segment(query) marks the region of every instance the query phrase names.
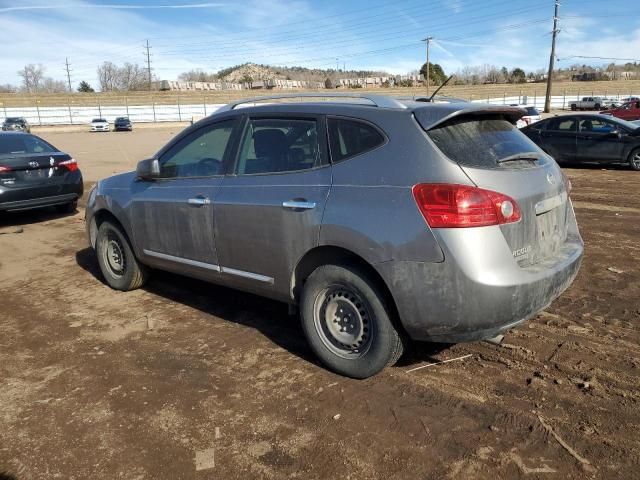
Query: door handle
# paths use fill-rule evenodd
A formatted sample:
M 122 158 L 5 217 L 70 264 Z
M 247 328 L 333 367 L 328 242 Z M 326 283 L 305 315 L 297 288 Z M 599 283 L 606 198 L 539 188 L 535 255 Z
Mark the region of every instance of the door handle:
M 193 198 L 189 198 L 187 202 L 190 205 L 199 206 L 208 205 L 212 202 L 209 198 L 205 197 L 195 197 Z
M 302 200 L 289 200 L 291 201 L 286 201 L 282 203 L 283 208 L 298 210 L 308 210 L 313 209 L 317 206 L 315 202 L 310 202 Z

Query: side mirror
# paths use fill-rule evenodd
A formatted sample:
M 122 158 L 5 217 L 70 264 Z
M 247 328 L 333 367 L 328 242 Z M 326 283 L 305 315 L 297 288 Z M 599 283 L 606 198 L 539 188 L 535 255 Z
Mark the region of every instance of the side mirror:
M 620 138 L 622 137 L 621 131 L 617 129 L 613 129 L 615 130 L 611 130 L 608 134 L 609 137 Z
M 159 163 L 157 159 L 147 159 L 141 161 L 137 164 L 136 173 L 138 178 L 144 180 L 152 180 L 160 177 L 160 167 Z

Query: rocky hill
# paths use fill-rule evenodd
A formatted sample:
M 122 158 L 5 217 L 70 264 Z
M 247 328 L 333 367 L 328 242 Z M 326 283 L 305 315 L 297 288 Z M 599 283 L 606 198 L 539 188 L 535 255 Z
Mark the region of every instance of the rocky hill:
M 312 81 L 317 81 L 321 82 L 328 78 L 334 80 L 338 78 L 352 78 L 372 76 L 384 76 L 389 74 L 384 72 L 364 71 L 351 70 L 346 71 L 331 69 L 310 69 L 302 67 L 282 67 L 247 63 L 218 71 L 217 77 L 221 80 L 229 82 L 238 83 L 249 81 L 253 81 L 275 79 L 282 79 Z

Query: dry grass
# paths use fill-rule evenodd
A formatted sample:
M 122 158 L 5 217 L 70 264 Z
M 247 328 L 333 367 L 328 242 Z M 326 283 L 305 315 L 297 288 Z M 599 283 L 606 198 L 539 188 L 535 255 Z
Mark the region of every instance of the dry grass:
M 290 93 L 290 90 L 245 90 L 241 91 L 148 92 L 102 93 L 47 94 L 40 95 L 16 94 L 0 94 L 0 107 L 52 106 L 97 106 L 122 105 L 177 104 L 190 104 L 205 103 L 209 104 L 226 103 L 238 99 L 278 93 Z M 526 84 L 459 86 L 453 85 L 444 87 L 443 94 L 470 100 L 525 95 L 531 97 L 544 97 L 546 86 L 543 82 Z M 640 81 L 624 81 L 583 82 L 555 82 L 553 88 L 552 95 L 566 95 L 568 99 L 595 94 L 617 97 L 623 97 L 640 93 Z M 380 94 L 401 95 L 425 95 L 425 88 L 409 88 L 337 90 L 343 92 L 363 93 L 369 91 Z M 327 93 L 326 89 L 308 91 Z

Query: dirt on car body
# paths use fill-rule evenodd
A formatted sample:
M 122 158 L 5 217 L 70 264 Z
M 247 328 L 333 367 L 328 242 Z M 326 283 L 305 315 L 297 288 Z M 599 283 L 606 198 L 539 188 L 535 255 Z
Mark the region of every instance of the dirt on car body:
M 640 246 L 639 175 L 626 169 L 566 168 L 574 187 L 572 195 L 586 251 L 581 272 L 572 287 L 535 319 L 507 334 L 501 346 L 484 343 L 449 345 L 417 344 L 397 365 L 364 382 L 336 376 L 318 365 L 303 338 L 299 322 L 288 315 L 286 305 L 210 284 L 163 273 L 155 276 L 145 289 L 127 293 L 110 290 L 99 276 L 96 258 L 86 243 L 82 214 L 62 215 L 49 211 L 4 215 L 0 221 L 0 279 L 2 298 L 0 353 L 0 472 L 17 479 L 84 478 L 397 478 L 639 478 L 640 372 Z M 89 183 L 110 172 L 128 169 L 167 140 L 170 130 L 140 130 L 108 143 L 114 132 L 95 137 L 87 133 L 43 134 L 44 138 L 75 155 Z

